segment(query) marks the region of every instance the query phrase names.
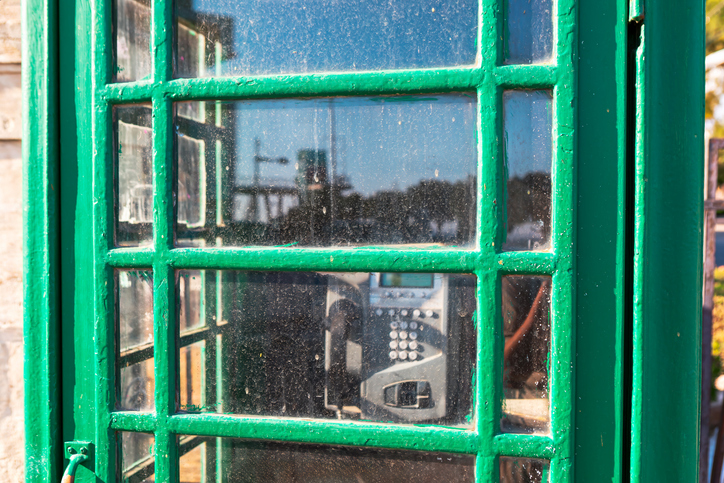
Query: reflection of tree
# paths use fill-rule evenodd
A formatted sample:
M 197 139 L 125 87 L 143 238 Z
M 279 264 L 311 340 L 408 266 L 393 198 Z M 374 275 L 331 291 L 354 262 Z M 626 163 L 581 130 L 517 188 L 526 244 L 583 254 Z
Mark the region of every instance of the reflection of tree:
M 411 243 L 466 243 L 474 239 L 475 219 L 475 199 L 476 179 L 471 176 L 465 180 L 452 183 L 448 181 L 425 180 L 402 191 L 382 191 L 367 197 L 355 192 L 346 195 L 339 189 L 325 185 L 310 193 L 305 203 L 291 210 L 279 226 L 279 243 L 298 243 L 308 245 L 338 244 Z M 336 208 L 332 214 L 331 206 Z
M 550 228 L 551 178 L 549 174 L 541 172 L 528 173 L 525 177 L 514 177 L 508 180 L 507 187 L 507 231 L 511 232 L 514 227 L 531 222 L 542 222 L 544 233 L 546 239 Z

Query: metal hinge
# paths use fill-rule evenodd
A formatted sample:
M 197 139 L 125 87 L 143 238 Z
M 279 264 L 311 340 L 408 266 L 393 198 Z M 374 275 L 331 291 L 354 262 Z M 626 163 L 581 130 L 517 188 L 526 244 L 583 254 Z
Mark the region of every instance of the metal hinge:
M 644 0 L 629 0 L 629 22 L 640 22 L 644 20 Z
M 64 443 L 64 448 L 65 456 L 69 461 L 68 465 L 62 477 L 61 483 L 73 483 L 74 481 L 77 468 L 80 464 L 90 460 L 92 448 L 92 444 L 87 441 L 70 441 Z

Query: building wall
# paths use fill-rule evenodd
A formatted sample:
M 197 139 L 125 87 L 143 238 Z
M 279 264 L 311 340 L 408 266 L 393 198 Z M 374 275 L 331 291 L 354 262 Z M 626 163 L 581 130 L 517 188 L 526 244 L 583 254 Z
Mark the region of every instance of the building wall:
M 0 480 L 11 483 L 22 482 L 24 477 L 23 388 L 22 301 L 22 176 L 20 140 L 21 134 L 21 106 L 20 75 L 21 45 L 20 0 L 1 0 L 0 5 L 0 194 L 0 255 L 3 259 L 0 263 L 0 436 Z

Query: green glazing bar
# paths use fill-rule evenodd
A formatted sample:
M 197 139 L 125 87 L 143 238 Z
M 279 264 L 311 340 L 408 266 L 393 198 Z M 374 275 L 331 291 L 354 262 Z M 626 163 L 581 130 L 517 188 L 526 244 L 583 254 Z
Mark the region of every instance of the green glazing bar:
M 337 73 L 282 75 L 259 77 L 241 77 L 178 79 L 150 84 L 143 82 L 108 85 L 100 94 L 107 102 L 139 102 L 159 93 L 175 101 L 202 99 L 241 99 L 320 96 L 373 95 L 446 92 L 455 91 L 473 91 L 483 83 L 484 70 L 474 68 L 463 68 Z
M 151 266 L 153 262 L 154 256 L 153 248 L 117 248 L 115 249 L 111 249 L 106 255 L 106 262 L 111 266 L 117 268 L 147 268 Z
M 167 254 L 168 262 L 177 268 L 296 271 L 367 271 L 444 272 L 470 273 L 478 266 L 489 267 L 493 265 L 491 255 L 485 255 L 467 250 L 458 251 L 443 249 L 435 250 L 423 249 L 419 250 L 373 249 L 358 248 L 354 249 L 285 248 L 270 247 L 268 248 L 192 248 L 174 249 Z
M 574 284 L 575 264 L 575 244 L 573 227 L 575 219 L 576 196 L 574 171 L 576 138 L 576 84 L 577 80 L 575 68 L 577 56 L 576 27 L 576 5 L 574 0 L 564 0 L 554 3 L 554 28 L 556 41 L 557 63 L 560 68 L 558 82 L 553 92 L 553 139 L 554 161 L 552 177 L 551 236 L 553 250 L 558 256 L 557 271 L 553 274 L 551 294 L 551 339 L 549 379 L 549 395 L 551 403 L 551 429 L 556 451 L 551 460 L 551 481 L 566 483 L 573 480 L 574 437 L 572 437 L 575 399 L 573 364 L 575 333 L 573 302 L 575 298 Z
M 295 270 L 310 268 L 306 263 L 322 264 L 325 268 L 343 271 L 355 271 L 354 265 L 363 270 L 372 264 L 407 263 L 412 259 L 430 268 L 420 268 L 416 271 L 470 272 L 477 266 L 495 268 L 506 273 L 549 274 L 556 270 L 557 256 L 550 252 L 505 252 L 496 254 L 492 259 L 474 251 L 445 248 L 433 249 L 361 248 L 353 249 L 341 248 L 285 248 L 271 247 L 249 248 L 224 248 L 217 247 L 204 249 L 192 248 L 175 248 L 167 254 L 168 261 L 176 268 L 204 268 L 257 269 L 263 268 L 264 263 L 254 258 L 261 257 L 268 263 L 280 264 L 279 269 Z M 116 268 L 148 268 L 153 262 L 154 250 L 146 248 L 117 248 L 109 251 L 106 256 L 107 263 Z M 305 257 L 305 264 L 294 260 L 287 260 L 288 257 Z
M 548 275 L 553 273 L 557 268 L 557 261 L 558 257 L 553 253 L 549 252 L 522 252 L 513 251 L 509 252 L 503 252 L 496 255 L 496 260 L 495 265 L 497 269 L 505 274 L 513 274 Z
M 155 83 L 149 80 L 143 80 L 133 82 L 109 84 L 104 87 L 99 89 L 96 94 L 101 100 L 116 104 L 147 102 L 151 102 L 154 95 L 164 83 Z
M 554 441 L 550 437 L 524 434 L 500 434 L 494 437 L 493 443 L 495 451 L 498 455 L 521 457 L 543 458 L 550 459 L 556 454 L 555 445 Z
M 369 72 L 303 74 L 280 75 L 260 77 L 238 77 L 183 79 L 175 79 L 168 82 L 152 83 L 148 81 L 140 81 L 107 85 L 98 93 L 103 100 L 113 103 L 133 103 L 150 100 L 159 90 L 174 101 L 202 99 L 235 99 L 281 97 L 343 95 L 375 95 L 409 93 L 440 92 L 473 90 L 487 83 L 486 77 L 492 75 L 492 79 L 498 86 L 508 88 L 549 88 L 556 84 L 558 79 L 565 71 L 552 64 L 534 65 L 514 65 L 492 66 L 487 61 L 484 68 L 475 67 Z
M 61 358 L 59 284 L 59 182 L 59 157 L 57 113 L 59 101 L 54 82 L 58 75 L 57 46 L 57 2 L 45 0 L 28 0 L 22 3 L 22 56 L 25 61 L 22 66 L 22 83 L 23 95 L 22 118 L 23 141 L 22 146 L 23 170 L 22 176 L 23 236 L 23 339 L 25 384 L 24 397 L 24 414 L 33 416 L 24 418 L 25 440 L 25 482 L 36 483 L 61 480 L 63 459 L 62 438 L 59 430 L 61 421 Z M 15 442 L 19 447 L 23 442 Z
M 173 10 L 174 2 L 167 0 L 152 0 L 151 52 L 153 63 L 153 77 L 154 85 L 172 79 L 172 59 L 174 39 L 173 14 Z M 155 88 L 153 92 L 159 92 Z
M 479 435 L 475 477 L 476 482 L 496 482 L 498 477 L 493 438 L 499 428 L 502 373 L 502 331 L 498 329 L 497 319 L 499 292 L 497 288 L 497 279 L 495 253 L 502 244 L 501 231 L 504 209 L 504 200 L 501 185 L 500 129 L 502 125 L 498 89 L 494 82 L 492 74 L 500 60 L 499 36 L 502 31 L 500 2 L 496 0 L 479 0 L 479 44 L 479 54 L 485 76 L 478 90 L 479 124 L 478 137 L 478 249 L 487 256 L 473 260 L 477 280 L 476 349 L 476 369 L 474 382 L 475 426 Z
M 110 414 L 110 426 L 113 430 L 122 431 L 146 432 L 149 433 L 154 432 L 158 427 L 156 415 L 153 413 L 148 413 L 132 411 L 127 411 L 123 412 L 114 412 Z
M 478 314 L 476 318 L 477 340 L 477 360 L 475 384 L 475 425 L 480 436 L 479 445 L 479 461 L 486 462 L 487 471 L 494 471 L 495 465 L 490 466 L 495 459 L 495 450 L 493 444 L 493 438 L 499 431 L 500 425 L 502 398 L 503 364 L 503 339 L 502 326 L 499 306 L 501 295 L 497 273 L 481 270 L 476 273 L 478 280 L 477 296 L 478 300 Z M 488 481 L 492 474 L 483 475 L 478 472 L 476 478 L 480 481 Z
M 561 69 L 562 73 L 557 66 L 550 64 L 532 65 L 510 65 L 498 66 L 494 71 L 494 79 L 498 86 L 502 88 L 517 88 L 540 89 L 546 89 L 555 85 L 560 75 L 565 75 L 565 69 Z
M 172 184 L 173 174 L 169 161 L 173 155 L 172 118 L 172 104 L 159 95 L 153 98 L 153 196 L 154 216 L 153 220 L 155 256 L 153 264 L 154 280 L 154 319 L 155 407 L 160 422 L 174 413 L 176 408 L 176 369 L 177 365 L 175 301 L 176 295 L 175 272 L 168 264 L 164 256 L 173 245 L 173 221 Z M 178 481 L 178 462 L 176 456 L 177 447 L 175 436 L 169 433 L 165 425 L 159 425 L 155 432 L 155 449 L 157 456 L 155 469 L 155 476 L 158 481 Z M 157 10 L 161 1 L 157 0 L 154 5 Z M 156 74 L 164 73 L 156 70 Z
M 324 444 L 332 444 L 399 449 L 474 454 L 478 451 L 478 435 L 473 431 L 443 427 L 414 425 L 390 425 L 353 421 L 348 422 L 301 419 L 291 419 L 268 417 L 251 417 L 211 414 L 177 414 L 167 420 L 168 430 L 180 434 L 191 434 L 252 439 Z

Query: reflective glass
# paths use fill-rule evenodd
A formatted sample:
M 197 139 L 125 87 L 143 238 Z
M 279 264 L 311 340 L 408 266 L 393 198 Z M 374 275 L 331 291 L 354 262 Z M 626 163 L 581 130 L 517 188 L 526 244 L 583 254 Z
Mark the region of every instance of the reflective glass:
M 153 434 L 129 432 L 118 432 L 119 438 L 118 444 L 119 454 L 119 467 L 121 474 L 119 481 L 128 482 L 146 483 L 155 481 L 155 462 L 154 439 Z
M 196 412 L 207 409 L 203 405 L 205 398 L 202 389 L 202 379 L 205 368 L 204 360 L 205 356 L 205 341 L 200 341 L 180 348 L 179 361 L 180 380 L 179 393 L 179 409 L 183 411 Z
M 550 245 L 552 153 L 552 99 L 550 91 L 530 91 L 521 90 L 504 92 L 504 116 L 507 181 L 507 238 L 503 246 L 503 250 L 548 250 Z
M 179 328 L 181 334 L 197 329 L 203 326 L 205 321 L 201 314 L 201 304 L 204 294 L 202 294 L 202 280 L 204 276 L 203 272 L 196 270 L 186 270 L 179 275 L 179 290 L 182 303 L 179 305 Z
M 225 457 L 224 464 L 219 466 L 215 481 L 226 483 L 247 482 L 270 483 L 316 483 L 325 482 L 348 483 L 384 483 L 388 482 L 403 483 L 470 483 L 474 482 L 475 457 L 470 455 L 450 454 L 320 445 L 253 441 L 229 438 L 217 438 L 216 447 L 221 449 Z M 199 474 L 189 469 L 181 472 L 194 477 Z M 179 440 L 180 450 L 187 441 L 185 436 Z M 185 480 L 181 480 L 195 483 L 200 480 L 194 478 Z M 207 442 L 205 455 L 209 455 Z
M 113 111 L 115 131 L 114 136 L 115 147 L 114 151 L 115 171 L 115 203 L 116 225 L 115 241 L 117 246 L 141 246 L 153 244 L 152 224 L 153 218 L 152 117 L 150 105 L 129 105 L 127 106 L 114 106 Z
M 453 0 L 445 2 L 398 0 L 339 1 L 317 0 L 294 1 L 276 0 L 252 0 L 241 3 L 231 0 L 178 0 L 176 4 L 177 30 L 176 75 L 180 77 L 250 75 L 336 71 L 356 71 L 453 66 L 474 64 L 476 59 L 477 18 L 478 2 L 471 0 Z
M 501 428 L 504 432 L 525 433 L 547 433 L 549 429 L 550 413 L 548 377 L 549 373 L 550 331 L 550 277 L 522 276 L 505 276 L 502 280 L 502 311 L 505 340 L 504 353 L 504 398 Z
M 507 41 L 506 64 L 524 64 L 543 63 L 551 61 L 554 47 L 552 5 L 553 0 L 507 0 Z
M 207 462 L 211 454 L 207 454 L 207 451 L 214 450 L 213 446 L 215 442 L 215 438 L 206 438 L 198 436 L 178 436 L 179 470 L 179 483 L 204 483 L 213 480 L 206 475 Z
M 549 463 L 547 460 L 526 458 L 499 457 L 500 471 L 500 483 L 544 483 L 549 481 Z
M 476 134 L 476 99 L 474 94 L 448 94 L 444 95 L 238 101 L 213 105 L 219 117 L 213 122 L 201 124 L 178 114 L 184 103 L 177 104 L 176 135 L 178 150 L 178 207 L 177 244 L 197 246 L 207 240 L 218 245 L 236 246 L 253 245 L 343 246 L 376 245 L 442 245 L 471 246 L 475 239 L 477 149 Z
M 141 80 L 150 76 L 152 68 L 152 63 L 150 50 L 151 4 L 150 0 L 115 0 L 113 4 L 114 12 L 114 53 L 115 61 L 114 82 L 124 82 Z
M 153 323 L 153 280 L 151 271 L 137 270 L 116 270 L 117 298 L 117 339 L 118 349 L 117 356 L 118 378 L 117 409 L 124 410 L 152 411 L 154 407 Z
M 476 338 L 474 327 L 476 277 L 469 275 L 429 274 L 430 284 L 421 287 L 417 276 L 411 278 L 415 283 L 401 283 L 391 287 L 379 283 L 384 276 L 401 274 L 358 273 L 246 272 L 224 270 L 219 278 L 206 271 L 206 280 L 216 279 L 225 313 L 223 325 L 209 320 L 204 352 L 209 356 L 198 359 L 184 347 L 181 357 L 188 357 L 192 368 L 180 374 L 180 389 L 191 393 L 182 397 L 181 410 L 289 417 L 365 420 L 404 423 L 430 423 L 470 427 L 472 420 L 472 375 L 474 368 Z M 221 364 L 215 376 L 200 377 L 216 363 Z M 179 304 L 187 303 L 183 292 L 179 297 Z M 188 275 L 184 271 L 178 271 L 178 280 Z

